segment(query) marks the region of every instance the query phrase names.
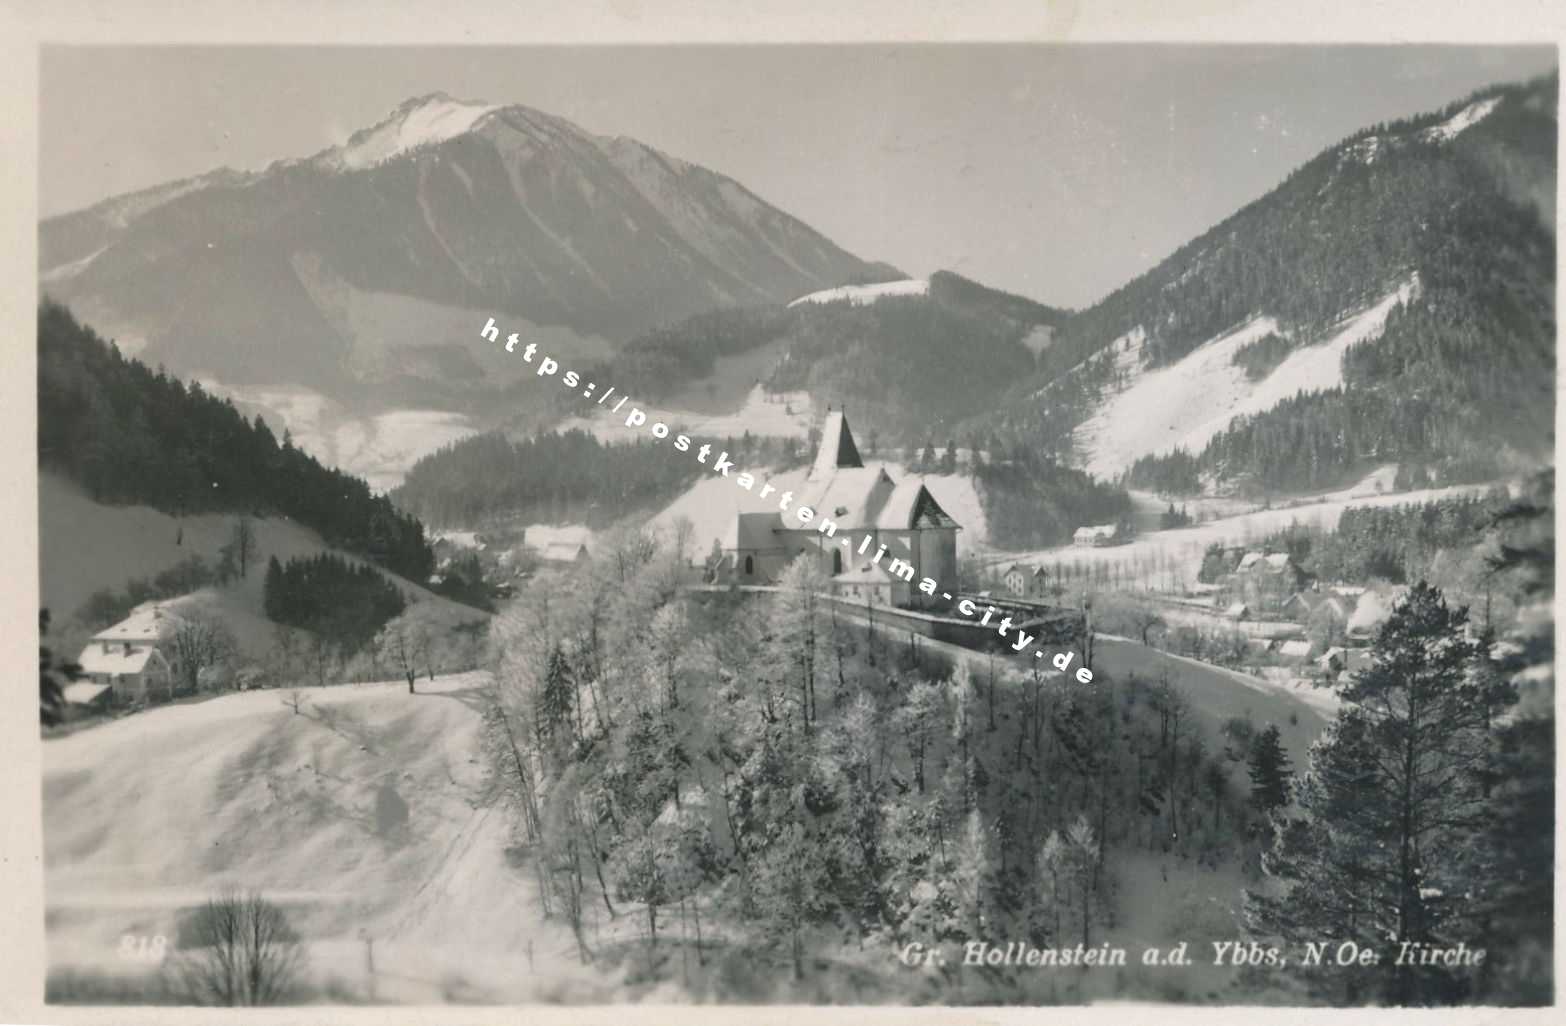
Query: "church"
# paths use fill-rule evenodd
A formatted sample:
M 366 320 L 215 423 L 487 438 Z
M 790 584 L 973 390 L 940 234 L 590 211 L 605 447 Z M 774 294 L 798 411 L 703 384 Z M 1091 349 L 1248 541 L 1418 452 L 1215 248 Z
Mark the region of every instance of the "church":
M 919 479 L 895 482 L 882 466 L 865 467 L 843 411 L 828 411 L 823 425 L 819 449 L 805 479 L 800 502 L 836 524 L 836 534 L 828 535 L 776 512 L 738 512 L 722 544 L 725 575 L 738 584 L 772 584 L 800 554 L 811 553 L 836 594 L 877 604 L 905 607 L 943 605 L 939 598 L 921 592 L 916 585 L 927 576 L 949 593 L 957 589 L 956 533 L 960 526 L 942 509 Z

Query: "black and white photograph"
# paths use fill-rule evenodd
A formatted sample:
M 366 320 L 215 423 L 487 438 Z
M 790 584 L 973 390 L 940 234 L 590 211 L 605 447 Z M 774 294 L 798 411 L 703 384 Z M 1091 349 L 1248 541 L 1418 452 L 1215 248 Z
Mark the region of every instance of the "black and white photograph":
M 39 651 L 38 712 L 19 683 L 1 715 L 26 744 L 10 783 L 37 846 L 5 842 L 34 885 L 2 889 L 39 977 L 12 983 L 44 1023 L 105 1006 L 124 1011 L 282 1005 L 317 1022 L 350 1008 L 553 1006 L 624 1006 L 672 1022 L 689 1006 L 801 1006 L 1012 1010 L 1249 1008 L 1248 1022 L 1304 1008 L 1538 1009 L 1556 1004 L 1555 433 L 1559 52 L 1551 33 L 1402 39 L 951 37 L 532 41 L 463 28 L 461 4 L 433 13 L 430 38 L 381 42 L 296 19 L 285 38 L 62 36 L 37 40 L 33 212 L 9 247 L 32 254 L 8 341 L 18 502 L 13 665 Z

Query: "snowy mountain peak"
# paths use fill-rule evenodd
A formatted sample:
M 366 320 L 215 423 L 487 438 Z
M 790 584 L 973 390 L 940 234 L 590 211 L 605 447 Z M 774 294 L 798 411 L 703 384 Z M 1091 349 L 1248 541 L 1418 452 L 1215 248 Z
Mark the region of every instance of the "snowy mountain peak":
M 318 163 L 339 170 L 358 170 L 378 165 L 424 146 L 440 143 L 470 131 L 487 115 L 499 109 L 499 105 L 455 99 L 443 92 L 435 92 L 406 100 L 384 121 L 355 133 L 344 145 L 327 151 L 317 158 Z

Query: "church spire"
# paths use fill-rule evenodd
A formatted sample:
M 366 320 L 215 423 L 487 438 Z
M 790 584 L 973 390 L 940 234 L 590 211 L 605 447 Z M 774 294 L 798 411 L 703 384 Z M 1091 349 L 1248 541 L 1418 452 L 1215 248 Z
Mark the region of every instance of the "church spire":
M 819 447 L 807 480 L 823 480 L 840 468 L 860 468 L 864 465 L 853 439 L 850 428 L 842 411 L 834 411 L 829 408 L 823 425 Z

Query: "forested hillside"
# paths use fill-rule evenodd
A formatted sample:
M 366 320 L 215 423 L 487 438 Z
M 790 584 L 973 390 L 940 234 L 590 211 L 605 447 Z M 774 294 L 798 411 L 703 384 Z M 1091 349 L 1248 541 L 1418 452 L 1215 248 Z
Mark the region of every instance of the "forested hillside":
M 1202 472 L 1222 478 L 1254 477 L 1270 488 L 1308 488 L 1330 483 L 1363 461 L 1420 458 L 1460 476 L 1487 473 L 1512 458 L 1552 451 L 1555 241 L 1553 234 L 1557 79 L 1487 90 L 1436 113 L 1366 129 L 1305 164 L 1274 190 L 1177 251 L 1162 263 L 1062 325 L 1040 360 L 1042 373 L 1018 385 L 1002 409 L 980 421 L 1043 448 L 1069 451 L 1069 435 L 1113 378 L 1111 343 L 1145 333 L 1140 359 L 1149 369 L 1176 363 L 1202 343 L 1257 315 L 1272 316 L 1280 329 L 1235 357 L 1255 377 L 1289 352 L 1322 339 L 1343 317 L 1415 279 L 1414 298 L 1389 316 L 1382 337 L 1346 350 L 1343 390 L 1304 398 L 1236 422 L 1197 456 Z M 1149 463 L 1132 477 L 1137 484 L 1189 479 Z
M 58 471 L 80 484 L 99 503 L 143 506 L 178 515 L 231 511 L 286 516 L 316 531 L 328 545 L 360 554 L 411 580 L 424 581 L 433 567 L 433 554 L 418 519 L 400 512 L 387 497 L 374 495 L 363 481 L 324 466 L 292 445 L 286 434 L 280 444 L 260 417 L 248 423 L 229 402 L 120 354 L 117 348 L 78 323 L 66 308 L 46 301 L 39 309 L 38 431 L 40 468 Z
M 581 520 L 602 524 L 636 510 L 652 508 L 682 491 L 704 469 L 691 454 L 645 439 L 623 444 L 605 444 L 586 431 L 546 432 L 519 442 L 493 432 L 464 439 L 418 461 L 394 495 L 399 505 L 438 525 L 474 525 L 500 518 L 515 517 L 529 522 Z
M 808 390 L 817 405 L 851 406 L 856 423 L 893 443 L 916 444 L 932 435 L 943 438 L 958 421 L 983 409 L 1017 377 L 1033 372 L 1034 357 L 1022 340 L 1036 329 L 1054 330 L 1068 314 L 1027 299 L 988 288 L 945 270 L 931 276 L 926 295 L 884 297 L 870 303 L 828 302 L 714 311 L 633 339 L 603 373 L 632 395 L 662 401 L 712 374 L 717 358 L 739 355 L 778 341 L 783 351 L 763 382 L 774 390 Z

